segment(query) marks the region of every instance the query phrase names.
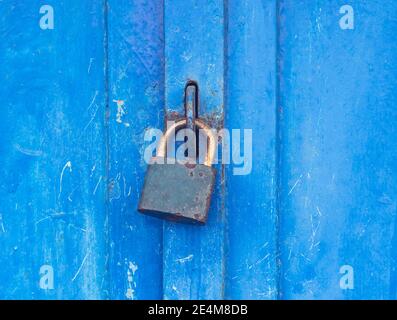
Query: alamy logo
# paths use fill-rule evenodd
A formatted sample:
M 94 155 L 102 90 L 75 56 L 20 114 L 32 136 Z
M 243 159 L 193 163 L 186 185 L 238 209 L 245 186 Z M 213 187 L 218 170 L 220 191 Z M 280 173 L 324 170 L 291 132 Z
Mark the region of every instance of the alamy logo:
M 233 175 L 247 175 L 251 173 L 252 169 L 252 129 L 231 129 L 233 130 L 223 129 L 219 130 L 211 129 L 210 135 L 206 130 L 200 129 L 196 132 L 191 129 L 182 129 L 176 132 L 174 129 L 171 135 L 164 136 L 163 131 L 159 129 L 151 128 L 146 131 L 144 137 L 144 141 L 151 143 L 144 149 L 144 160 L 147 164 L 158 163 L 173 163 L 177 162 L 183 164 L 202 164 L 208 162 L 208 151 L 209 135 L 215 140 L 215 147 L 214 156 L 211 160 L 211 164 L 218 164 L 233 165 Z M 156 157 L 160 149 L 166 146 L 166 157 Z M 167 128 L 174 126 L 174 122 L 168 122 Z
M 350 30 L 354 29 L 354 10 L 352 6 L 348 5 L 344 5 L 339 9 L 340 14 L 343 14 L 339 21 L 339 25 L 342 30 Z
M 52 6 L 48 5 L 44 5 L 42 6 L 41 6 L 39 11 L 42 16 L 40 19 L 39 24 L 41 29 L 43 30 L 47 30 L 47 29 L 51 30 L 54 29 L 54 10 Z
M 354 289 L 354 270 L 352 266 L 348 265 L 344 265 L 342 266 L 341 266 L 339 271 L 342 275 L 339 282 L 341 290 Z
M 39 270 L 40 275 L 40 279 L 39 284 L 40 288 L 46 290 L 50 289 L 54 289 L 54 274 L 53 267 L 50 265 L 44 265 L 40 267 L 40 272 Z

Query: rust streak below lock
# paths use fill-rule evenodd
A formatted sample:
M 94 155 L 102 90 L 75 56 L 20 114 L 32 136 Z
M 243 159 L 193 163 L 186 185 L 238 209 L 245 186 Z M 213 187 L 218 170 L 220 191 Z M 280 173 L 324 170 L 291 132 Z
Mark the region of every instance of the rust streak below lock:
M 138 209 L 142 213 L 172 221 L 199 224 L 204 224 L 207 220 L 208 212 L 215 182 L 216 170 L 211 166 L 216 152 L 216 140 L 209 126 L 199 119 L 194 120 L 196 125 L 205 132 L 209 139 L 208 152 L 204 164 L 181 164 L 177 162 L 170 164 L 166 164 L 166 146 L 171 133 L 185 127 L 187 123 L 187 119 L 182 119 L 173 124 L 166 132 L 159 143 L 157 155 L 148 166 L 143 189 L 140 199 Z M 157 159 L 158 163 L 154 163 Z

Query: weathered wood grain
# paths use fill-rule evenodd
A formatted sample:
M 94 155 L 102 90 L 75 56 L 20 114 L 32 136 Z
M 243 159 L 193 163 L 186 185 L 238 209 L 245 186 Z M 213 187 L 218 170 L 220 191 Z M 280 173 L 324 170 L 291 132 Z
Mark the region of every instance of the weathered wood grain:
M 344 2 L 336 1 L 281 1 L 280 16 L 281 101 L 280 106 L 281 121 L 280 125 L 281 145 L 280 244 L 282 262 L 281 297 L 285 299 L 378 299 L 395 298 L 396 291 L 395 262 L 396 238 L 395 240 L 397 176 L 396 107 L 396 78 L 397 56 L 396 17 L 396 1 L 348 1 L 354 10 L 354 29 L 340 29 L 340 19 L 344 16 L 339 11 Z M 354 271 L 354 289 L 344 289 L 340 285 L 341 277 L 340 270 L 343 265 L 350 265 Z
M 187 81 L 193 80 L 198 82 L 200 93 L 200 103 L 199 116 L 209 121 L 211 126 L 217 127 L 223 125 L 224 95 L 224 29 L 225 17 L 223 1 L 217 0 L 208 1 L 204 7 L 200 1 L 186 0 L 165 1 L 164 15 L 165 45 L 165 106 L 167 116 L 171 119 L 177 114 L 184 117 L 184 89 Z M 166 222 L 164 226 L 164 299 L 219 299 L 223 297 L 224 285 L 224 246 L 225 228 L 223 180 L 224 174 L 222 166 L 217 166 L 218 174 L 207 225 L 203 228 Z
M 276 1 L 229 1 L 228 12 L 229 18 L 227 38 L 228 45 L 227 60 L 227 101 L 225 115 L 225 127 L 230 130 L 239 129 L 242 143 L 240 154 L 245 155 L 246 164 L 232 163 L 226 167 L 226 207 L 228 231 L 227 242 L 225 292 L 227 298 L 236 299 L 273 299 L 277 297 L 277 215 L 276 188 L 277 184 L 276 165 L 276 103 L 277 91 L 276 54 L 277 32 Z M 244 130 L 250 130 L 252 137 L 252 145 L 248 136 L 244 137 Z M 243 144 L 247 147 L 248 152 L 244 152 Z
M 162 127 L 164 106 L 163 93 L 163 33 L 162 16 L 163 12 L 162 1 L 122 0 L 112 0 L 108 3 L 109 101 L 108 111 L 109 141 L 108 149 L 109 159 L 108 203 L 109 213 L 109 251 L 110 297 L 114 299 L 162 299 L 162 221 L 139 214 L 137 210 L 139 197 L 143 183 L 146 166 L 143 157 L 144 149 L 148 144 L 144 139 L 145 129 Z
M 104 101 L 104 16 L 102 2 L 52 1 L 55 21 L 54 29 L 42 30 L 39 25 L 41 1 L 2 1 L 0 5 L 0 32 L 1 36 L 0 51 L 1 66 L 0 71 L 0 103 L 3 113 L 0 125 L 0 298 L 5 299 L 88 299 L 104 297 L 106 288 L 104 258 L 106 251 L 106 244 L 103 234 L 107 227 L 105 216 L 105 189 L 103 184 L 97 186 L 98 179 L 105 176 Z M 49 289 L 40 288 L 40 279 L 45 276 L 48 269 L 40 269 L 46 265 L 53 269 L 53 290 L 48 282 L 42 284 Z

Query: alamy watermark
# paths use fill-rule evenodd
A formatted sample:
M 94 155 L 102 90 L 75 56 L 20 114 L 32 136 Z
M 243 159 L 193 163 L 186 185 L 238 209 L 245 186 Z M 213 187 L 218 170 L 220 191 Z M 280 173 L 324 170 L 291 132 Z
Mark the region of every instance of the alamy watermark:
M 144 150 L 144 160 L 147 164 L 160 163 L 172 164 L 177 162 L 183 164 L 204 164 L 209 159 L 211 164 L 233 165 L 233 175 L 247 175 L 251 173 L 252 169 L 252 129 L 228 129 L 224 128 L 219 130 L 214 129 L 210 129 L 210 133 L 202 129 L 194 130 L 188 128 L 172 132 L 165 141 L 166 151 L 164 151 L 165 157 L 156 157 L 159 152 L 158 148 L 162 146 L 160 142 L 165 139 L 162 129 L 150 128 L 144 133 L 144 141 L 149 143 Z M 209 146 L 212 138 L 214 142 L 215 148 L 213 156 L 209 154 Z M 166 128 L 170 128 L 174 122 L 169 121 Z

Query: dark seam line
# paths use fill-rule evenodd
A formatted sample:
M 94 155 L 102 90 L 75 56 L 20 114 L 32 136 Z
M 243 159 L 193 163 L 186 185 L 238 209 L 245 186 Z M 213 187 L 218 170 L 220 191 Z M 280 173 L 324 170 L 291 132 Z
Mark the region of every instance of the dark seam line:
M 109 180 L 110 160 L 110 143 L 109 120 L 109 48 L 109 33 L 108 16 L 109 12 L 108 7 L 108 0 L 104 0 L 103 4 L 104 18 L 104 90 L 105 109 L 104 120 L 105 159 L 105 219 L 104 223 L 105 241 L 106 249 L 108 257 L 110 256 L 110 231 L 109 218 L 110 213 L 109 202 L 109 193 L 108 184 Z M 106 285 L 107 289 L 106 295 L 105 299 L 109 299 L 113 296 L 112 289 L 110 286 L 110 259 L 105 259 L 105 275 L 107 283 Z
M 162 25 L 163 29 L 162 54 L 162 70 L 163 96 L 163 127 L 166 128 L 166 122 L 165 117 L 166 119 L 167 113 L 165 99 L 165 90 L 166 92 L 165 84 L 166 74 L 165 65 L 166 61 L 165 52 L 165 42 L 166 38 L 165 29 L 165 1 L 163 0 L 161 4 L 162 6 L 162 20 L 163 18 Z M 165 298 L 165 294 L 164 296 L 165 290 L 166 282 L 164 274 L 165 254 L 164 256 L 164 240 L 166 232 L 165 231 L 166 227 L 166 223 L 164 220 L 162 224 L 161 243 L 161 254 L 162 258 L 161 267 L 161 296 L 164 301 Z
M 282 290 L 281 286 L 282 268 L 280 240 L 281 236 L 281 194 L 281 185 L 282 175 L 281 171 L 282 167 L 281 160 L 282 145 L 281 147 L 282 130 L 280 110 L 281 96 L 281 83 L 280 85 L 281 77 L 281 50 L 280 29 L 281 25 L 280 8 L 280 0 L 276 0 L 276 48 L 275 52 L 276 64 L 276 107 L 275 105 L 276 118 L 275 135 L 276 133 L 275 154 L 275 165 L 276 185 L 275 194 L 276 226 L 276 278 L 277 300 L 282 300 Z
M 221 166 L 222 181 L 221 190 L 222 212 L 224 224 L 223 232 L 222 257 L 222 290 L 221 295 L 222 299 L 226 299 L 225 294 L 227 282 L 227 254 L 229 247 L 228 219 L 226 203 L 227 199 L 226 195 L 227 185 L 227 178 L 226 169 L 224 163 Z M 223 31 L 223 64 L 224 68 L 223 73 L 223 117 L 222 115 L 223 122 L 221 126 L 223 128 L 226 122 L 226 117 L 228 89 L 227 82 L 228 84 L 228 33 L 229 29 L 228 0 L 224 0 L 223 5 L 223 26 L 224 30 Z
M 282 73 L 281 61 L 282 57 L 281 50 L 281 39 L 280 35 L 281 31 L 281 17 L 280 0 L 276 0 L 276 53 L 275 51 L 276 58 L 276 129 L 275 127 L 276 133 L 275 153 L 276 161 L 275 165 L 276 183 L 275 197 L 276 205 L 276 254 L 277 300 L 283 300 L 282 287 L 282 271 L 281 248 L 280 242 L 281 234 L 281 201 L 282 159 L 282 129 L 280 109 L 281 97 L 281 81 Z

